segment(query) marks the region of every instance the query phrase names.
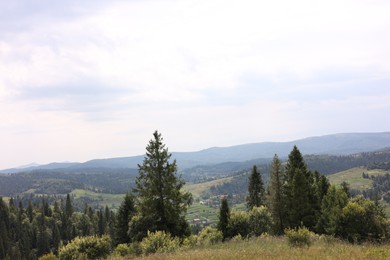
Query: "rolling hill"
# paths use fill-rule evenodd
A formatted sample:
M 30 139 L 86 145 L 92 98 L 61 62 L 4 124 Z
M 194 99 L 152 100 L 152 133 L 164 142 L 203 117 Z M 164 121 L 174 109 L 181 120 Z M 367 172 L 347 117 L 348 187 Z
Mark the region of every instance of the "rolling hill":
M 171 157 L 176 159 L 180 170 L 183 170 L 197 166 L 203 166 L 235 162 L 244 162 L 253 160 L 268 159 L 272 158 L 274 154 L 278 154 L 282 158 L 287 156 L 292 149 L 294 145 L 297 145 L 302 154 L 312 154 L 343 155 L 364 152 L 368 152 L 390 147 L 390 132 L 385 132 L 381 133 L 356 133 L 336 134 L 313 137 L 286 142 L 265 142 L 239 145 L 228 147 L 215 147 L 193 152 L 173 152 Z M 137 164 L 142 163 L 143 155 L 128 157 L 100 159 L 96 159 L 81 163 L 55 163 L 30 167 L 22 169 L 8 169 L 0 171 L 2 173 L 10 173 L 25 172 L 40 169 L 60 169 L 77 170 L 99 168 L 113 169 L 126 168 L 137 168 Z

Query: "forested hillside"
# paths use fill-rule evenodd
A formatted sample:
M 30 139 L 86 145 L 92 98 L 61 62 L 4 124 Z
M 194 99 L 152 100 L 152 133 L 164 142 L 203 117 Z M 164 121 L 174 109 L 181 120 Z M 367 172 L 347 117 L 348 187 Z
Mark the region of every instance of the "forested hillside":
M 36 170 L 31 172 L 14 174 L 0 174 L 0 195 L 5 196 L 16 196 L 25 193 L 41 194 L 45 195 L 64 194 L 70 193 L 73 189 L 84 189 L 104 193 L 119 194 L 123 194 L 133 187 L 134 180 L 138 173 L 136 169 L 86 169 L 81 172 L 77 171 L 71 171 L 65 172 L 62 170 Z

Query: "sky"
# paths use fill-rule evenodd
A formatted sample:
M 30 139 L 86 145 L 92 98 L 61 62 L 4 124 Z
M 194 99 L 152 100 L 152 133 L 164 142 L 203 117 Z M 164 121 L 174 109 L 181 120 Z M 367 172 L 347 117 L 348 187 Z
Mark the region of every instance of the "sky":
M 209 0 L 83 0 L 56 1 L 46 0 L 0 0 L 0 168 L 10 168 L 26 164 L 71 161 L 83 162 L 91 159 L 120 157 L 144 154 L 146 146 L 155 130 L 161 132 L 169 151 L 194 151 L 216 146 L 220 147 L 267 141 L 289 141 L 306 137 L 337 133 L 362 132 L 384 132 L 390 129 L 390 0 L 330 0 L 326 1 L 300 0 L 251 1 Z

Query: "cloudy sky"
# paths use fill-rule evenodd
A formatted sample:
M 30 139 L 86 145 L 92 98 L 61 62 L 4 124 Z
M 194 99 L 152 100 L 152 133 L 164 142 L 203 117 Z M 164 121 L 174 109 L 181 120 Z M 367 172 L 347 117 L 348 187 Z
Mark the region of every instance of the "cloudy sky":
M 215 146 L 228 146 L 245 143 L 269 141 L 288 141 L 304 137 L 335 133 L 354 132 L 381 132 L 390 130 L 390 1 L 382 0 L 275 1 L 185 0 L 139 0 L 117 1 L 89 0 L 82 1 L 20 0 L 0 0 L 0 168 L 13 167 L 33 162 L 42 163 L 57 161 L 84 161 L 96 158 L 118 157 L 143 154 L 154 130 L 160 130 L 170 151 L 193 151 Z

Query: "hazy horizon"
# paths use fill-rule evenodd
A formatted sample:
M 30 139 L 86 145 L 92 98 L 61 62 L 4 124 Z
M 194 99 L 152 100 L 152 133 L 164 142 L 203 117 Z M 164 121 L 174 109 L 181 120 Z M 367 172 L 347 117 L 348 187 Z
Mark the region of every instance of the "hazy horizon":
M 65 161 L 83 162 L 91 159 L 121 157 L 143 154 L 154 130 L 160 131 L 170 151 L 195 151 L 215 146 L 223 147 L 247 143 L 290 141 L 306 137 L 340 133 L 371 132 L 386 132 L 390 130 L 390 15 L 390 2 L 382 0 L 374 1 L 333 0 L 322 2 L 302 0 L 293 1 L 279 0 L 271 2 L 253 1 L 186 0 L 104 1 L 80 1 L 55 2 L 47 0 L 2 1 L 0 13 L 0 152 L 0 169 L 15 167 L 35 162 L 40 164 Z

